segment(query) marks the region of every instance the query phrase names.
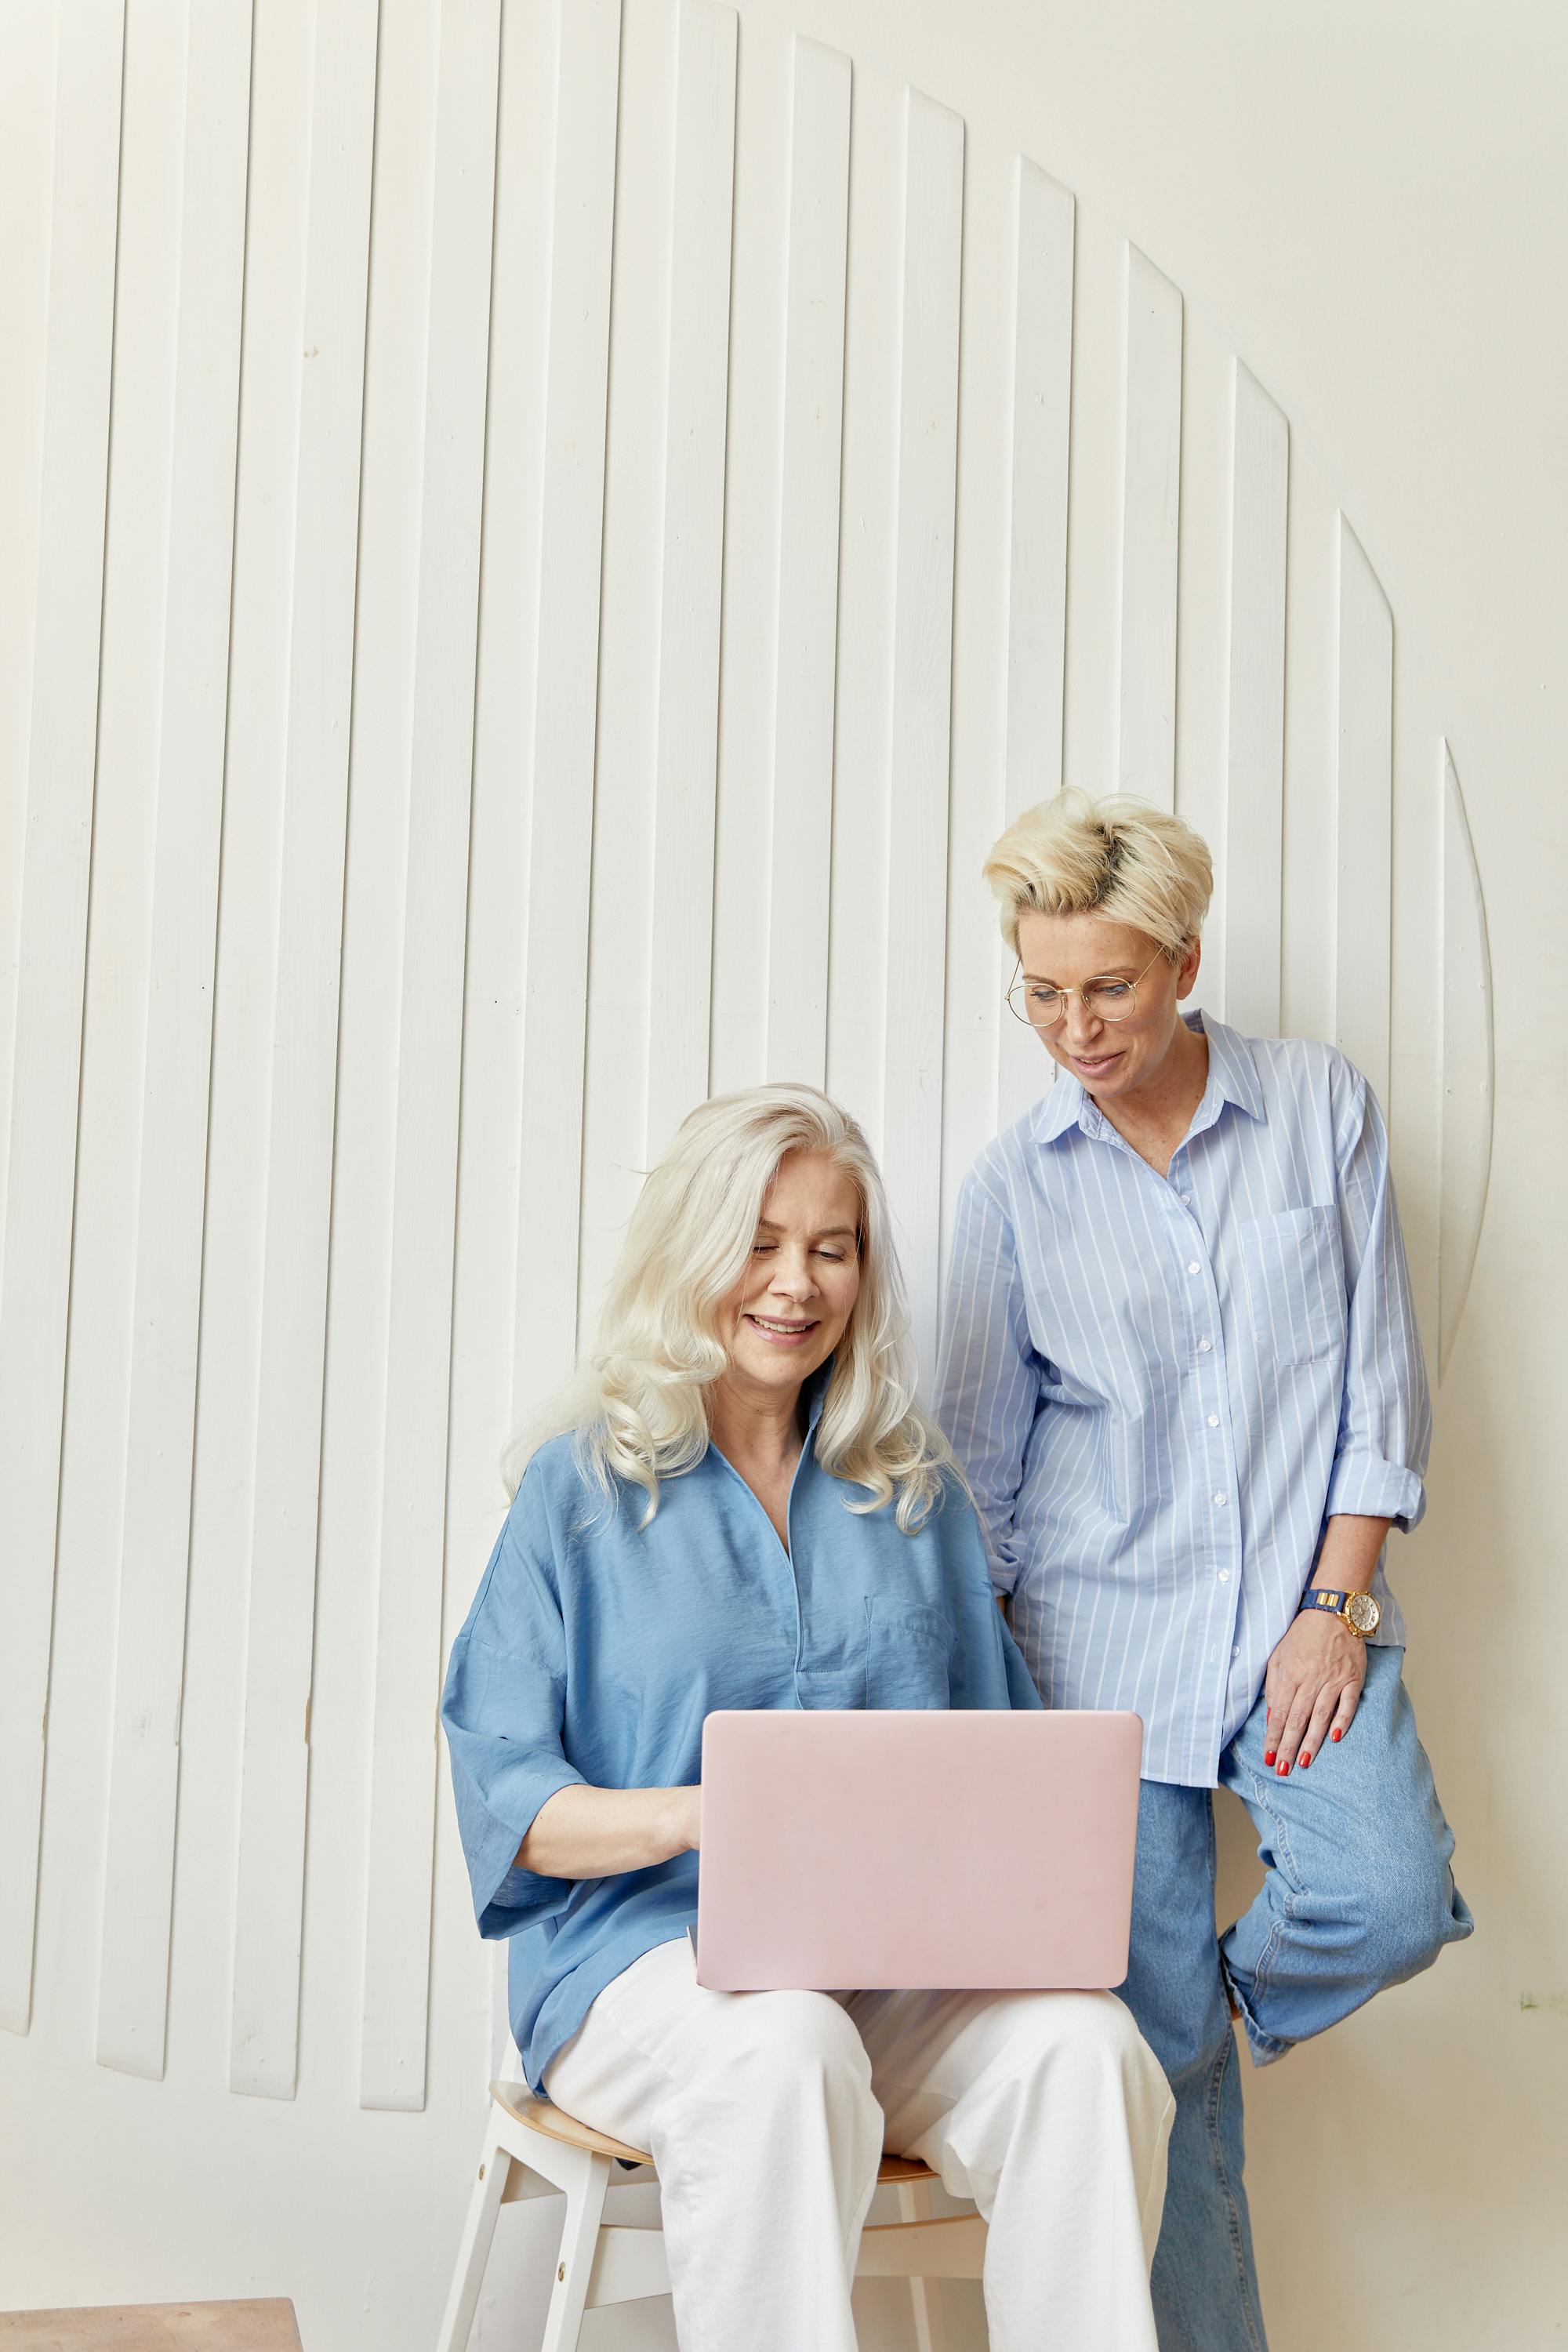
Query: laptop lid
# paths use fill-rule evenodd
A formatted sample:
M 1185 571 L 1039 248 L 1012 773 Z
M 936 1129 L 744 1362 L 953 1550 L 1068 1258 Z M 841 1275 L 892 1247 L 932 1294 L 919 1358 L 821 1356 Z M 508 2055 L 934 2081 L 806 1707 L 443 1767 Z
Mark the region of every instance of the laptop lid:
M 938 1988 L 960 1990 L 1114 1987 L 1126 1977 L 1142 1739 L 1141 1720 L 1131 1713 L 1076 1711 L 784 1710 L 711 1713 L 704 1722 L 697 1980 L 715 1990 Z

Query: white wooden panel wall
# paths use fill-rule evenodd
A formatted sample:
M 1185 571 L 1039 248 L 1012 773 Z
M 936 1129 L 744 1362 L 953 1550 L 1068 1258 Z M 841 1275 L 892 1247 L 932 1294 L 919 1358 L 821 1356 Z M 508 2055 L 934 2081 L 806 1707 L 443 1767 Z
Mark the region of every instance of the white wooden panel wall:
M 1234 372 L 1226 812 L 1224 871 L 1247 882 L 1225 894 L 1226 1013 L 1230 1023 L 1252 1034 L 1278 1034 L 1280 1013 L 1289 428 L 1282 412 L 1238 360 Z
M 1495 1068 L 1490 951 L 1480 879 L 1458 772 L 1447 742 L 1440 746 L 1442 910 L 1438 936 L 1442 977 L 1442 1101 L 1438 1287 L 1438 1371 L 1446 1371 L 1468 1291 L 1487 1200 L 1491 1161 Z
M 547 1249 L 519 1248 L 514 1404 L 520 1418 L 537 1407 L 576 1346 L 585 1000 L 597 716 L 599 618 L 620 25 L 620 0 L 581 0 L 560 14 L 542 540 L 525 947 L 521 1176 L 518 1216 L 521 1235 L 549 1234 Z
M 187 1559 L 190 1530 L 232 579 L 252 10 L 193 12 L 184 76 L 184 146 L 160 733 L 122 1541 L 102 1921 L 98 2054 L 103 2063 L 158 2078 L 163 2072 L 183 1689 Z
M 281 859 L 275 984 L 240 1819 L 237 1846 L 230 2079 L 234 2090 L 289 2098 L 295 2088 L 305 1843 L 349 750 L 353 710 L 359 476 L 377 30 L 374 0 L 346 0 L 315 18 L 294 479 L 294 536 Z
M 737 23 L 734 11 L 708 0 L 681 0 L 679 30 L 667 394 L 658 727 L 651 897 L 649 1005 L 682 1007 L 681 1020 L 649 1024 L 645 1155 L 657 1159 L 690 1108 L 708 1095 L 718 741 L 718 699 L 727 405 Z
M 912 89 L 906 100 L 888 861 L 888 933 L 883 1160 L 889 1198 L 908 1253 L 911 1298 L 923 1362 L 934 1357 L 940 1224 L 954 520 L 964 130 L 958 118 Z
M 19 965 L 10 1060 L 9 1159 L 0 1283 L 0 2022 L 25 2032 L 30 2017 L 36 1893 L 48 1693 L 98 702 L 97 691 L 114 308 L 118 159 L 124 23 L 122 0 L 89 0 L 62 16 L 57 68 L 34 661 L 18 938 L 9 946 Z
M 1183 308 L 1181 293 L 1142 253 L 1130 244 L 1126 250 L 1123 485 L 1118 787 L 1169 809 L 1175 803 L 1177 601 L 1181 482 Z
M 1336 825 L 1337 915 L 1335 970 L 1335 1040 L 1362 1069 L 1386 1105 L 1390 1071 L 1393 773 L 1393 617 L 1383 590 L 1354 532 L 1342 516 L 1339 525 Z
M 374 1716 L 361 2095 L 365 2106 L 417 2109 L 424 2100 L 436 1769 L 432 1697 L 439 1674 L 459 1101 L 495 152 L 501 0 L 449 0 L 441 16 L 413 736 L 405 906 Z
M 780 491 L 765 1074 L 822 1085 L 826 1075 L 846 278 L 852 69 L 848 58 L 797 36 L 792 46 L 784 406 Z
M 1191 317 L 1174 283 L 1033 159 L 973 141 L 938 93 L 702 0 L 355 0 L 213 11 L 148 0 L 121 176 L 121 10 L 90 0 L 60 13 L 52 152 L 30 216 L 50 228 L 29 441 L 17 436 L 4 610 L 30 613 L 34 657 L 0 732 L 28 761 L 5 786 L 25 856 L 0 900 L 14 969 L 0 1341 L 0 2017 L 27 2032 L 59 1478 L 118 1483 L 121 1538 L 94 1566 L 95 1604 L 118 1625 L 100 1759 L 107 1790 L 96 2042 L 104 2063 L 157 2077 L 179 2027 L 181 1924 L 216 1906 L 232 1955 L 228 2084 L 287 2100 L 300 2077 L 301 1952 L 337 1990 L 335 2099 L 406 2112 L 431 2090 L 430 1955 L 480 1983 L 437 1788 L 439 1665 L 499 1518 L 498 1446 L 567 1369 L 647 1160 L 710 1083 L 827 1073 L 883 1151 L 929 1367 L 952 1183 L 993 1121 L 1031 1100 L 1045 1064 L 1011 1019 L 980 851 L 1005 820 L 1068 779 L 1214 806 L 1182 769 L 1178 692 L 1224 713 L 1223 1011 L 1266 1030 L 1280 1014 L 1282 905 L 1334 948 L 1331 1030 L 1387 1092 L 1392 966 L 1393 618 L 1369 555 L 1334 507 L 1291 482 L 1296 420 Z M 1441 853 L 1442 1030 L 1406 1131 L 1431 1135 L 1442 1355 L 1450 1349 L 1480 1228 L 1490 1136 L 1490 973 L 1479 882 L 1453 761 L 1440 750 L 1426 821 Z M 107 994 L 142 1007 L 146 1049 L 121 1248 L 127 1320 L 98 1285 L 72 1299 L 72 1223 L 89 878 Z M 187 1545 L 203 1475 L 226 1533 L 205 1572 L 245 1622 L 223 1684 L 239 1728 L 232 1748 L 184 1747 Z M 105 696 L 121 830 L 145 845 L 143 873 L 93 843 L 100 590 L 145 606 Z M 124 1465 L 71 1456 L 66 1318 L 98 1366 L 123 1363 Z M 233 1789 L 222 1885 L 184 1877 L 182 1777 Z M 1229 551 L 1228 631 L 1179 628 L 1184 530 Z M 1338 847 L 1324 886 L 1280 871 L 1287 793 Z M 1337 665 L 1305 668 L 1287 762 L 1285 683 L 1299 630 L 1337 646 Z M 111 368 L 127 456 L 106 573 Z M 323 1801 L 355 1864 L 306 1874 Z M 311 1743 L 331 1736 L 353 1760 L 329 1790 L 309 1786 Z M 79 1855 L 83 1824 L 51 1814 L 45 1852 Z M 1194 469 L 1184 511 L 1184 441 L 1228 456 Z
M 1075 210 L 1073 196 L 1026 157 L 1017 163 L 1013 335 L 1012 438 L 1008 556 L 1005 820 L 1009 822 L 1061 788 L 1066 647 Z M 1010 1016 L 999 1025 L 998 1123 L 1007 1125 L 1035 1098 L 1040 1086 L 1039 1046 L 1026 1026 Z M 1005 956 L 1004 987 L 1012 978 L 1012 960 Z

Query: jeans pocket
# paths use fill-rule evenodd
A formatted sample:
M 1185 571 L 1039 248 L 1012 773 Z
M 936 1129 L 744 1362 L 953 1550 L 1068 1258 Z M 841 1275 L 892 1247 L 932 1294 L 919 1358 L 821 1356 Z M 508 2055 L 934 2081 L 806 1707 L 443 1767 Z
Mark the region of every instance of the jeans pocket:
M 1343 1349 L 1347 1316 L 1346 1285 L 1338 1215 L 1331 1207 L 1311 1206 L 1240 1223 L 1240 1241 L 1255 1341 L 1260 1359 L 1281 1365 L 1300 1365 L 1318 1361 Z

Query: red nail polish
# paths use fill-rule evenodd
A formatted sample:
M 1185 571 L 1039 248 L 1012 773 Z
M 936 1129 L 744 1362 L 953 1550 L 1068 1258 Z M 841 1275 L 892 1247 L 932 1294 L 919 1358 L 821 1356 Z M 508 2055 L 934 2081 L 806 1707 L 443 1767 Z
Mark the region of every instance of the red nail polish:
M 1287 1777 L 1290 1769 L 1289 1764 L 1281 1762 L 1278 1768 L 1278 1773 L 1279 1777 Z
M 1304 1769 L 1309 1767 L 1311 1760 L 1310 1752 L 1303 1752 L 1299 1759 L 1300 1767 Z
M 1264 1762 L 1268 1765 L 1273 1765 L 1276 1760 L 1277 1751 L 1273 1748 L 1268 1748 L 1265 1752 Z
M 1331 1736 L 1333 1740 L 1337 1742 L 1341 1740 L 1342 1737 L 1342 1727 L 1335 1727 L 1332 1732 Z

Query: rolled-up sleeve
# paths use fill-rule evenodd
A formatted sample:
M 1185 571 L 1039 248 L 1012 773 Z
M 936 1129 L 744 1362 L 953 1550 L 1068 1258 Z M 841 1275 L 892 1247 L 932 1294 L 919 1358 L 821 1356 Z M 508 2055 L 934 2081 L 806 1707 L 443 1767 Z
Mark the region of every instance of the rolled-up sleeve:
M 562 1787 L 584 1784 L 584 1776 L 566 1759 L 562 1743 L 567 1650 L 558 1593 L 547 1559 L 548 1523 L 525 1476 L 449 1662 L 441 1711 L 449 1752 L 458 1820 L 480 1933 L 490 1937 L 509 1937 L 560 1911 L 572 1891 L 572 1881 L 542 1877 L 516 1864 L 518 1850 L 541 1807 Z
M 962 1465 L 979 1509 L 994 1590 L 1010 1594 L 1020 1568 L 1014 1536 L 1014 1518 L 1029 1437 L 1040 1402 L 1040 1360 L 1031 1343 L 1011 1221 L 975 1169 L 963 1184 L 955 1222 L 937 1388 L 939 1421 Z
M 1387 1137 L 1379 1105 L 1366 1082 L 1347 1065 L 1345 1096 L 1336 1134 L 1340 1213 L 1348 1295 L 1346 1367 L 1341 1416 L 1324 1517 L 1350 1514 L 1388 1518 L 1405 1532 L 1417 1524 L 1425 1510 L 1424 1477 L 1431 1435 L 1431 1412 L 1426 1375 L 1390 1170 Z

